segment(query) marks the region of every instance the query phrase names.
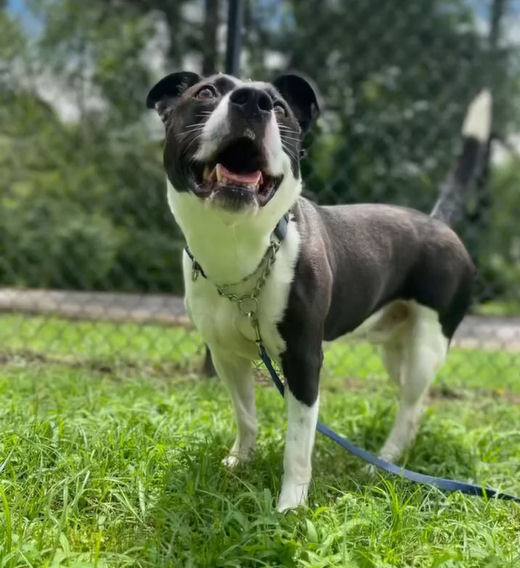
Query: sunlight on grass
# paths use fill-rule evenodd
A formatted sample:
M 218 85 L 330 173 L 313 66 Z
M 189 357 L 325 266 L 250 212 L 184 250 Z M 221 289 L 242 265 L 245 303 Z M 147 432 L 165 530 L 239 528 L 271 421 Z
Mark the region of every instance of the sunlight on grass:
M 10 315 L 0 317 L 0 355 L 5 362 L 0 373 L 0 566 L 148 567 L 317 567 L 382 566 L 511 567 L 520 566 L 520 505 L 442 493 L 392 478 L 368 478 L 361 462 L 321 436 L 317 438 L 309 507 L 281 516 L 273 509 L 280 483 L 284 430 L 284 402 L 272 387 L 259 387 L 256 392 L 259 420 L 259 449 L 251 463 L 231 472 L 219 464 L 234 437 L 233 414 L 227 393 L 218 380 L 202 380 L 185 370 L 201 359 L 201 344 L 195 334 L 169 327 L 85 323 Z M 453 350 L 434 391 L 417 439 L 404 458 L 408 467 L 422 472 L 471 480 L 520 494 L 520 415 L 516 401 L 500 392 L 520 393 L 518 354 L 472 350 Z M 375 352 L 365 344 L 352 347 L 340 342 L 327 348 L 320 415 L 324 422 L 367 449 L 376 450 L 389 430 L 395 410 L 395 389 L 387 380 Z M 146 365 L 88 366 L 90 361 L 173 363 L 154 375 Z

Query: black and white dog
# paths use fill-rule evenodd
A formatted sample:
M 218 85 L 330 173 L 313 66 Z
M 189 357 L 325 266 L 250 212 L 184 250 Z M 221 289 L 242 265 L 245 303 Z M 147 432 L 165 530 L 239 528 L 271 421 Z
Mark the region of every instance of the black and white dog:
M 217 373 L 230 390 L 237 421 L 237 437 L 224 463 L 231 468 L 250 457 L 255 448 L 257 431 L 251 362 L 258 357 L 254 327 L 236 303 L 218 293 L 217 287 L 223 286 L 238 298 L 259 290 L 256 313 L 262 339 L 269 354 L 281 365 L 287 382 L 286 399 L 288 417 L 282 489 L 277 503 L 279 512 L 305 504 L 311 475 L 311 459 L 318 413 L 320 368 L 322 364 L 322 343 L 352 332 L 380 345 L 387 372 L 400 388 L 399 407 L 392 429 L 379 455 L 390 462 L 398 459 L 417 432 L 423 397 L 446 356 L 449 342 L 470 304 L 475 268 L 464 246 L 447 224 L 460 207 L 462 190 L 473 177 L 490 128 L 490 95 L 485 92 L 471 105 L 463 130 L 465 144 L 455 170 L 444 188 L 431 216 L 406 208 L 372 204 L 320 207 L 301 197 L 302 184 L 299 163 L 301 139 L 318 110 L 317 95 L 307 80 L 295 75 L 285 75 L 270 83 L 247 81 L 221 74 L 205 78 L 190 72 L 171 73 L 151 89 L 146 105 L 157 110 L 167 129 L 163 163 L 167 172 L 169 205 L 190 247 L 183 260 L 187 313 L 210 348 Z M 266 252 L 277 238 L 279 247 L 264 283 L 257 267 L 265 265 Z M 289 220 L 280 232 L 281 219 Z

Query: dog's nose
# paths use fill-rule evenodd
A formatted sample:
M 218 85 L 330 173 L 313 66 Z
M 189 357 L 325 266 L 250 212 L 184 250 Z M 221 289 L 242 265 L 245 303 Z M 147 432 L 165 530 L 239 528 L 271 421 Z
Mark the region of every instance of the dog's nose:
M 234 90 L 230 96 L 230 101 L 233 107 L 241 111 L 245 118 L 259 119 L 267 120 L 273 107 L 270 97 L 262 90 L 250 87 L 245 87 Z

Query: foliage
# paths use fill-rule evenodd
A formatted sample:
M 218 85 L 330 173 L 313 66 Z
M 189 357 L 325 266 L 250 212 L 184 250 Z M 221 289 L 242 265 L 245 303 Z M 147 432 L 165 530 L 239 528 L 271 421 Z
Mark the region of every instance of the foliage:
M 327 201 L 394 201 L 422 208 L 431 206 L 439 182 L 448 172 L 459 138 L 459 130 L 463 114 L 471 95 L 482 86 L 472 77 L 485 77 L 486 46 L 474 27 L 473 15 L 462 3 L 438 1 L 421 0 L 396 9 L 394 4 L 370 0 L 363 2 L 288 2 L 288 17 L 281 34 L 272 39 L 283 53 L 289 53 L 287 67 L 299 69 L 312 77 L 323 92 L 324 106 L 330 117 L 322 137 L 327 149 L 319 154 L 322 159 L 314 160 L 313 152 L 320 152 L 320 138 L 311 149 L 308 188 Z
M 487 238 L 482 244 L 481 256 L 482 260 L 480 267 L 483 291 L 490 298 L 500 298 L 501 302 L 509 305 L 509 312 L 518 311 L 520 274 L 520 234 L 518 230 L 518 221 L 516 212 L 520 212 L 520 170 L 518 159 L 511 158 L 508 163 L 497 169 L 493 172 L 492 200 L 489 212 L 489 225 L 490 229 L 487 233 Z
M 67 123 L 60 119 L 52 105 L 43 101 L 34 90 L 11 83 L 11 92 L 1 93 L 0 116 L 4 128 L 0 138 L 0 169 L 7 174 L 0 179 L 0 283 L 34 287 L 136 290 L 180 290 L 182 285 L 178 262 L 181 240 L 167 209 L 164 191 L 164 178 L 158 159 L 159 147 L 150 137 L 143 113 L 143 102 L 147 87 L 152 80 L 145 63 L 141 61 L 143 43 L 150 28 L 143 20 L 112 11 L 110 19 L 82 3 L 60 13 L 55 2 L 49 2 L 46 32 L 40 39 L 40 54 L 17 62 L 27 74 L 42 59 L 68 92 L 79 96 L 85 88 L 102 94 L 102 107 L 92 106 L 92 96 L 77 102 L 78 119 Z M 67 54 L 89 52 L 83 59 L 74 60 L 60 72 L 59 68 Z M 118 20 L 121 33 L 115 42 L 112 31 Z M 89 17 L 76 14 L 84 8 Z M 91 65 L 91 74 L 84 70 Z
M 204 3 L 180 1 L 93 0 L 85 3 L 68 0 L 26 0 L 42 27 L 31 37 L 4 10 L 0 12 L 0 47 L 5 54 L 0 70 L 8 88 L 0 93 L 0 169 L 0 283 L 19 286 L 180 292 L 182 287 L 179 260 L 182 238 L 167 210 L 163 174 L 160 163 L 159 120 L 142 108 L 147 89 L 162 72 L 178 68 L 188 60 L 197 67 L 204 51 Z M 244 74 L 267 78 L 290 67 L 306 73 L 315 80 L 322 94 L 324 112 L 314 134 L 306 140 L 310 158 L 303 163 L 306 191 L 325 203 L 368 201 L 392 202 L 429 210 L 459 148 L 461 120 L 470 98 L 484 85 L 491 84 L 497 104 L 496 130 L 501 134 L 517 129 L 520 119 L 513 103 L 519 88 L 518 51 L 504 44 L 492 51 L 476 24 L 474 14 L 463 0 L 420 0 L 399 6 L 374 0 L 340 2 L 287 0 L 280 2 L 252 0 L 247 3 Z M 490 186 L 483 186 L 460 229 L 486 279 L 492 279 L 482 289 L 482 299 L 498 299 L 511 293 L 510 257 L 501 251 L 516 247 L 507 217 L 514 204 L 513 178 L 497 173 Z M 488 209 L 496 194 L 506 213 L 499 215 Z M 501 248 L 490 250 L 495 231 L 500 235 Z M 63 108 L 71 110 L 73 117 L 63 117 Z

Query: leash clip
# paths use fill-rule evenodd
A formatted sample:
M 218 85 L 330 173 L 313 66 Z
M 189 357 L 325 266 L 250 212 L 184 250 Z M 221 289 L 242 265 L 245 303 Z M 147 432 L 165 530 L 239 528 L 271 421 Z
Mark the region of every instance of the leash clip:
M 248 296 L 238 300 L 238 307 L 241 314 L 251 319 L 257 313 L 258 309 L 258 301 L 256 297 Z
M 255 333 L 255 342 L 260 346 L 262 345 L 262 341 L 258 319 L 255 314 L 250 313 L 248 316 L 250 320 L 252 326 Z

